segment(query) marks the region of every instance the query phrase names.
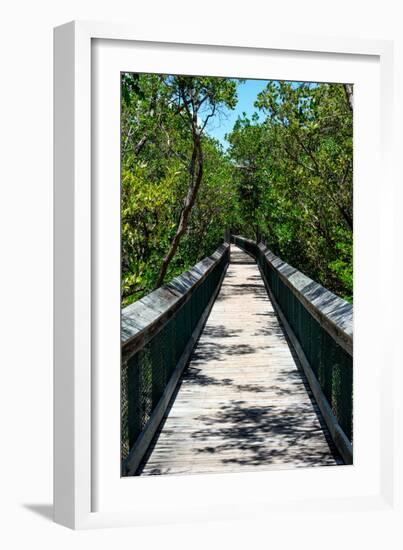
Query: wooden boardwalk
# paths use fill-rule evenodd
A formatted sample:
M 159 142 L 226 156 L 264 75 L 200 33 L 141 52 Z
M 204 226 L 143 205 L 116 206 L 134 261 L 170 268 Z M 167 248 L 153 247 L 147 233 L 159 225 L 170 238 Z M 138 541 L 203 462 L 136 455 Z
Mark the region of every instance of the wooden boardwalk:
M 219 293 L 189 364 L 183 374 L 170 406 L 139 470 L 137 475 L 177 474 L 252 470 L 334 465 L 342 463 L 332 444 L 302 372 L 275 313 L 256 264 L 252 258 L 235 246 L 231 244 L 231 261 Z

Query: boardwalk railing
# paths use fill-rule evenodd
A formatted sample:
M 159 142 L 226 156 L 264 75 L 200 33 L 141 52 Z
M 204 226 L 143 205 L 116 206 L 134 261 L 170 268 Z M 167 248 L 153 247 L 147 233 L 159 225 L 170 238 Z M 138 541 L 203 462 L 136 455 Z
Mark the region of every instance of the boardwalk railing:
M 231 241 L 256 259 L 273 303 L 298 356 L 316 400 L 335 444 L 346 463 L 352 463 L 353 407 L 353 306 L 337 296 L 276 256 L 262 243 L 258 243 L 238 236 L 232 236 Z
M 192 268 L 143 298 L 123 309 L 121 334 L 122 346 L 121 391 L 121 435 L 122 475 L 129 475 L 135 473 L 162 419 L 163 415 L 174 392 L 181 374 L 188 360 L 217 294 L 229 262 L 230 245 L 226 243 L 219 247 L 213 255 L 202 260 Z

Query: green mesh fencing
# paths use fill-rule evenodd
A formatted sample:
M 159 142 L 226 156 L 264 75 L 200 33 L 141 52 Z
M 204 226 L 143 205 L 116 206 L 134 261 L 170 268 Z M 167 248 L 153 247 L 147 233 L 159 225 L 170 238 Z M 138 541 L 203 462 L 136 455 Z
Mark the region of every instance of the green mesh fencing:
M 122 363 L 121 374 L 121 452 L 122 462 L 126 459 L 138 437 L 145 428 L 166 387 L 177 364 L 183 353 L 194 330 L 219 284 L 224 271 L 229 261 L 229 247 L 206 277 L 190 289 L 183 304 L 173 312 L 166 322 L 143 347 Z
M 257 259 L 259 253 L 259 249 L 256 243 L 252 241 L 237 237 L 238 236 L 231 236 L 231 241 L 242 249 L 250 254 L 256 259 Z
M 250 254 L 256 259 L 262 273 L 282 312 L 286 318 L 298 340 L 313 371 L 324 393 L 340 426 L 348 438 L 352 443 L 353 431 L 353 359 L 318 322 L 306 308 L 289 286 L 283 282 L 277 271 L 269 262 L 256 243 L 233 236 L 232 242 Z

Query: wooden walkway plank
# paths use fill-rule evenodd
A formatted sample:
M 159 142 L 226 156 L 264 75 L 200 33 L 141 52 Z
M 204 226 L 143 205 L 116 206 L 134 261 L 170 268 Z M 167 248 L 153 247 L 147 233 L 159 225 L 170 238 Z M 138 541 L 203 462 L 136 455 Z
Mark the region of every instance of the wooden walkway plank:
M 220 291 L 211 311 L 201 336 L 153 442 L 137 474 L 142 475 L 175 474 L 239 471 L 333 465 L 342 463 L 333 446 L 294 353 L 289 344 L 273 308 L 255 261 L 235 245 L 231 245 L 231 261 Z

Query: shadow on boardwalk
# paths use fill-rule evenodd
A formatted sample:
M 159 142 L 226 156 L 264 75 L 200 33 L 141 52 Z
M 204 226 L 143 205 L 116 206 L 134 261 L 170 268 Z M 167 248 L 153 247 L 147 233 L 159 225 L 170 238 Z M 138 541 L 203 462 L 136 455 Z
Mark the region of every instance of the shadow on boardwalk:
M 231 246 L 231 263 L 218 296 L 188 366 L 185 370 L 160 427 L 137 474 L 147 475 L 237 471 L 260 468 L 269 469 L 334 465 L 342 463 L 333 446 L 294 352 L 286 337 L 268 296 L 256 264 L 248 255 Z

